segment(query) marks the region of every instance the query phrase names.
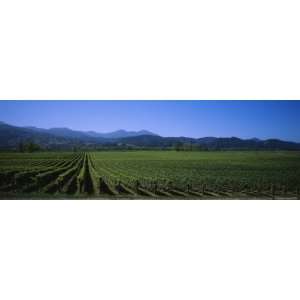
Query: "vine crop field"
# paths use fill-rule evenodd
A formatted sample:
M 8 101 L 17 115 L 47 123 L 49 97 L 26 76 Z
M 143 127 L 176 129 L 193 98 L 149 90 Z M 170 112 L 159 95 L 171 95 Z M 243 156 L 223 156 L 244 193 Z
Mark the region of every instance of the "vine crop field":
M 0 153 L 0 199 L 67 199 L 71 198 L 116 199 L 254 199 L 299 199 L 300 189 L 300 152 L 268 151 L 247 152 L 229 151 L 204 152 L 166 151 L 112 151 L 110 152 L 91 152 L 81 153 L 59 152 L 23 153 Z

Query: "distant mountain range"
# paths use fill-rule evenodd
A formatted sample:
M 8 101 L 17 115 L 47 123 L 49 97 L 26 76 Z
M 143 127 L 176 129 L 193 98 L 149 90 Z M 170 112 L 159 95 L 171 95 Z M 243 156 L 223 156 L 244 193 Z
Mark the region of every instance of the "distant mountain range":
M 0 122 L 0 149 L 17 149 L 20 143 L 31 141 L 46 149 L 63 149 L 67 150 L 75 147 L 84 148 L 109 148 L 113 147 L 120 148 L 128 147 L 135 148 L 159 148 L 182 147 L 197 147 L 210 150 L 300 150 L 300 143 L 284 141 L 277 139 L 260 140 L 256 138 L 250 139 L 242 139 L 235 137 L 224 138 L 210 137 L 197 138 L 181 137 L 163 137 L 146 130 L 136 131 L 132 131 L 120 130 L 108 133 L 100 133 L 92 131 L 78 131 L 67 128 L 57 128 L 45 129 L 33 127 L 19 127 Z
M 145 130 L 137 131 L 133 131 L 119 130 L 107 133 L 100 133 L 93 131 L 78 131 L 67 128 L 57 128 L 43 129 L 35 127 L 22 127 L 36 132 L 42 133 L 46 133 L 59 137 L 72 138 L 79 139 L 102 138 L 111 139 L 115 139 L 127 137 L 131 137 L 145 135 L 155 135 L 155 134 L 149 131 Z

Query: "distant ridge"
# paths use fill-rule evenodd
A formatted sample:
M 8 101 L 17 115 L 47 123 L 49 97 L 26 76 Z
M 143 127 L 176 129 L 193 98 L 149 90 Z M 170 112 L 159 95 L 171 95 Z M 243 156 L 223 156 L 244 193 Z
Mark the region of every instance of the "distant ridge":
M 300 150 L 300 143 L 291 142 L 274 139 L 261 140 L 256 138 L 246 139 L 241 139 L 237 137 L 220 138 L 214 137 L 193 138 L 187 137 L 163 137 L 146 130 L 134 131 L 128 131 L 121 129 L 113 132 L 105 133 L 100 133 L 93 131 L 78 131 L 67 128 L 57 128 L 43 129 L 30 126 L 26 127 L 21 127 L 10 125 L 0 121 L 0 149 L 17 149 L 20 142 L 30 141 L 35 142 L 45 149 L 59 149 L 66 150 L 74 148 L 92 149 L 103 148 L 151 148 L 160 149 L 181 147 L 188 149 L 193 147 L 204 150 Z
M 66 137 L 77 138 L 90 138 L 88 137 L 97 138 L 116 138 L 131 137 L 143 135 L 157 135 L 147 130 L 135 131 L 129 131 L 123 130 L 121 129 L 116 131 L 105 133 L 101 133 L 93 131 L 78 131 L 63 127 L 61 128 L 55 128 L 45 129 L 34 127 L 27 127 L 25 128 L 31 129 L 35 131 L 42 132 L 46 132 L 52 134 L 56 136 Z
M 151 135 L 156 136 L 157 134 L 151 132 L 146 130 L 134 131 L 128 131 L 121 129 L 119 130 L 107 133 L 99 133 L 92 131 L 84 132 L 90 136 L 94 137 L 113 138 L 121 138 L 138 136 L 145 135 Z

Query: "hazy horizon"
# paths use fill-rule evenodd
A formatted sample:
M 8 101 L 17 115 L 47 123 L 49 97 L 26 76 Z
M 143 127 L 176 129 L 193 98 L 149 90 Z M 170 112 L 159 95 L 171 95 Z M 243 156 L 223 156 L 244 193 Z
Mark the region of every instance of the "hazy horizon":
M 106 133 L 119 130 L 134 131 L 146 130 L 162 136 L 183 136 L 197 138 L 212 136 L 217 137 L 238 137 L 244 139 L 249 139 L 253 138 L 266 139 L 274 138 L 289 141 L 300 142 L 300 101 L 229 101 L 213 100 L 190 101 L 186 100 L 176 101 L 130 101 L 122 100 L 100 101 L 74 100 L 64 101 L 60 100 L 46 101 L 32 101 L 28 100 L 16 101 L 2 101 L 0 103 L 0 121 L 13 125 L 23 127 L 31 126 L 45 129 L 54 128 L 67 128 L 80 131 L 91 131 Z

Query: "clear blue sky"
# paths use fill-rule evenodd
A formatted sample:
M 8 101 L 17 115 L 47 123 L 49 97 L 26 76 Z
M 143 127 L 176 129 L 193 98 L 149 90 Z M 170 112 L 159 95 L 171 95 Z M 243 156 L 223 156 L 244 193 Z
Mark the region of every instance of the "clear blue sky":
M 300 101 L 0 101 L 0 121 L 19 126 L 34 126 L 43 128 L 60 127 L 66 127 L 77 130 L 91 130 L 101 132 L 107 132 L 120 129 L 133 130 L 147 129 L 163 136 L 179 136 L 202 137 L 207 136 L 226 137 L 235 136 L 243 138 L 277 138 L 300 142 Z

